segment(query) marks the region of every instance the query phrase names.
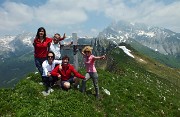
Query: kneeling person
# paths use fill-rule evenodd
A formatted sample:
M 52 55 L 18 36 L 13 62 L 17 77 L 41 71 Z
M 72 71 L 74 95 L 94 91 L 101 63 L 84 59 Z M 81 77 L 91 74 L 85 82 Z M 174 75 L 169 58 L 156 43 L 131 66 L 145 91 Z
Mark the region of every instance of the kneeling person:
M 62 59 L 62 64 L 61 66 L 63 67 L 57 66 L 54 70 L 53 69 L 51 73 L 53 77 L 54 76 L 60 78 L 61 78 L 61 87 L 66 90 L 70 88 L 70 84 L 73 83 L 75 83 L 76 79 L 76 77 L 79 78 L 83 79 L 86 77 L 82 75 L 76 71 L 74 67 L 70 64 L 69 63 L 69 58 L 66 54 Z M 74 76 L 73 77 L 71 73 L 73 73 Z
M 58 78 L 51 75 L 51 71 L 54 69 L 56 64 L 59 64 L 59 67 L 62 62 L 62 60 L 53 60 L 55 59 L 55 55 L 54 52 L 50 51 L 49 51 L 47 55 L 47 60 L 46 60 L 42 63 L 43 71 L 42 78 L 44 83 L 46 87 L 46 93 L 50 93 L 47 91 L 53 91 L 51 88 L 58 79 L 56 79 Z

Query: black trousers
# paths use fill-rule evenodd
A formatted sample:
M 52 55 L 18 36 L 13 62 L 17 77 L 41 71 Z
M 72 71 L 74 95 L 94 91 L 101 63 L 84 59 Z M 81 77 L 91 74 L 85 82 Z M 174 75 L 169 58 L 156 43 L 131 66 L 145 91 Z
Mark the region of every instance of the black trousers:
M 58 79 L 57 77 L 52 76 L 48 77 L 46 76 L 42 76 L 43 82 L 46 87 L 46 90 L 48 90 L 48 88 L 53 86 L 54 84 Z

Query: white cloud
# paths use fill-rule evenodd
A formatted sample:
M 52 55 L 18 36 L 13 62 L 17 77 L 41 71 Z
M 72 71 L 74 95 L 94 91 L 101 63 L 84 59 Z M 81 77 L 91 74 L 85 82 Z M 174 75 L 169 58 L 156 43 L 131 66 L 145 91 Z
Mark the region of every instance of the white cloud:
M 98 35 L 99 32 L 100 31 L 94 28 L 93 29 L 92 27 L 91 32 L 94 36 Z
M 49 25 L 57 26 L 60 25 L 69 25 L 79 23 L 84 21 L 87 20 L 87 15 L 82 8 L 77 6 L 78 1 L 77 3 L 75 0 L 65 1 L 53 0 L 49 0 L 45 5 L 41 6 L 36 9 L 36 14 L 37 20 L 41 21 L 46 24 Z
M 33 16 L 33 12 L 30 7 L 23 4 L 19 4 L 12 2 L 7 2 L 5 3 L 4 3 L 0 9 L 0 26 L 1 24 L 0 30 L 12 30 L 12 28 L 16 28 L 20 25 L 26 23 L 27 23 L 32 20 Z
M 108 4 L 109 0 L 88 0 L 90 1 L 84 0 L 80 0 L 82 1 L 78 1 L 80 2 L 76 1 L 77 2 L 79 3 L 76 5 L 86 10 L 87 11 L 103 12 L 104 12 L 104 10 L 107 6 L 109 3 Z
M 109 3 L 108 7 L 104 10 L 107 17 L 111 18 L 113 20 L 124 20 L 134 22 L 138 22 L 145 23 L 151 25 L 155 25 L 167 28 L 169 28 L 175 31 L 179 31 L 180 33 L 180 25 L 179 21 L 180 17 L 179 11 L 180 13 L 180 2 L 178 1 L 175 2 L 170 4 L 165 4 L 162 0 L 158 2 L 154 0 L 136 0 L 137 3 L 134 2 L 136 1 L 129 1 L 129 3 L 126 3 L 121 0 L 114 0 L 114 2 L 109 2 Z M 133 4 L 133 6 L 128 5 L 130 4 Z
M 14 28 L 22 28 L 24 24 L 28 24 L 33 26 L 44 25 L 48 27 L 56 28 L 64 26 L 68 28 L 70 26 L 74 26 L 74 25 L 82 27 L 77 29 L 81 33 L 85 32 L 84 28 L 87 27 L 82 25 L 89 25 L 93 23 L 85 24 L 90 18 L 94 16 L 98 13 L 98 18 L 103 15 L 106 15 L 102 18 L 106 17 L 112 20 L 124 20 L 134 22 L 139 22 L 146 23 L 151 25 L 155 25 L 172 29 L 180 32 L 180 25 L 179 21 L 180 17 L 180 2 L 178 1 L 170 4 L 166 4 L 161 0 L 160 1 L 154 0 L 96 0 L 79 0 L 81 1 L 73 0 L 67 0 L 69 1 L 61 0 L 49 0 L 39 6 L 30 6 L 20 3 L 10 2 L 6 2 L 0 6 L 0 31 L 10 30 L 14 31 Z M 97 30 L 95 26 L 89 26 L 89 32 L 92 32 L 92 34 L 95 34 Z M 98 23 L 97 26 L 98 28 Z
M 59 25 L 63 25 L 79 23 L 85 21 L 87 19 L 87 15 L 82 11 L 78 9 L 75 10 L 71 9 L 62 11 L 64 10 L 51 10 L 49 11 L 48 9 L 44 8 L 44 9 L 42 8 L 40 9 L 36 12 L 37 21 L 38 20 L 47 25 L 57 26 Z M 51 13 L 47 15 L 46 12 L 50 12 Z M 43 13 L 42 11 L 44 11 L 44 15 Z
M 168 28 L 175 26 L 176 26 L 180 27 L 179 21 L 180 17 L 180 13 L 179 15 L 180 9 L 180 2 L 175 2 L 177 3 L 174 3 L 170 5 L 166 6 L 162 6 L 162 7 L 150 13 L 148 16 L 144 17 L 143 21 L 150 24 L 157 25 L 164 27 L 170 27 Z

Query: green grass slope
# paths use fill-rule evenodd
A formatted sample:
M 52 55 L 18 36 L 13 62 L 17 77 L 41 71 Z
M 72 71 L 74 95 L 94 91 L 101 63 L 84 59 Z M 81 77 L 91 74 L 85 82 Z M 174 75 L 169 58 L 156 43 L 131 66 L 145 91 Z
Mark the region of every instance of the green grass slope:
M 11 89 L 0 89 L 0 116 L 21 116 L 23 117 L 28 116 L 33 117 L 42 116 L 42 117 L 46 116 L 50 117 L 59 116 L 59 117 L 64 116 L 83 117 L 81 116 L 92 117 L 102 117 L 106 116 L 111 117 L 118 117 L 116 116 L 125 117 L 141 117 L 180 117 L 180 92 L 179 87 L 169 80 L 168 80 L 161 75 L 157 75 L 153 70 L 149 71 L 147 65 L 139 63 L 136 59 L 131 58 L 125 54 L 121 49 L 116 48 L 116 49 L 108 53 L 108 57 L 106 61 L 98 62 L 102 63 L 100 68 L 104 69 L 98 69 L 99 79 L 100 95 L 100 99 L 96 101 L 94 94 L 94 89 L 92 85 L 92 81 L 90 79 L 87 83 L 87 90 L 86 94 L 82 94 L 79 90 L 73 88 L 68 91 L 62 90 L 55 86 L 53 90 L 56 90 L 49 95 L 45 97 L 41 93 L 44 89 L 43 85 L 39 85 L 40 77 L 38 74 L 30 74 L 25 78 L 18 83 L 15 88 Z M 110 91 L 110 95 L 108 95 L 103 91 L 103 87 L 104 88 Z M 84 68 L 80 71 L 83 75 L 85 73 Z
M 12 87 L 18 82 L 19 82 L 20 79 L 24 78 L 27 74 L 27 73 L 35 71 L 36 69 L 34 64 L 33 55 L 32 53 L 27 53 L 27 54 L 20 56 L 7 59 L 2 62 L 1 60 L 0 65 L 0 88 L 5 88 Z
M 145 46 L 144 46 L 136 41 L 134 40 L 129 40 L 131 41 L 127 42 L 128 43 L 134 48 L 141 53 L 146 55 L 164 64 L 174 68 L 180 68 L 180 58 L 176 55 L 177 56 L 173 55 L 165 55 L 158 52 L 156 52 L 153 50 Z

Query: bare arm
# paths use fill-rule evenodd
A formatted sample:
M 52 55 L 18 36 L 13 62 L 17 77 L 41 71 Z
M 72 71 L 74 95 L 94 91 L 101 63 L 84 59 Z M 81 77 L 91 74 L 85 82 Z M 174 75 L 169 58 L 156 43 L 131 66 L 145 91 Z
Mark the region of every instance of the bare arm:
M 103 59 L 103 61 L 106 57 L 106 55 L 102 55 L 104 56 L 94 56 L 95 61 L 96 60 Z
M 82 50 L 81 53 L 84 57 L 85 55 L 85 54 Z
M 83 56 L 87 55 L 84 53 L 84 49 L 83 50 L 81 47 L 80 52 Z
M 64 40 L 66 37 L 66 35 L 65 32 L 62 38 L 60 36 L 60 41 Z

